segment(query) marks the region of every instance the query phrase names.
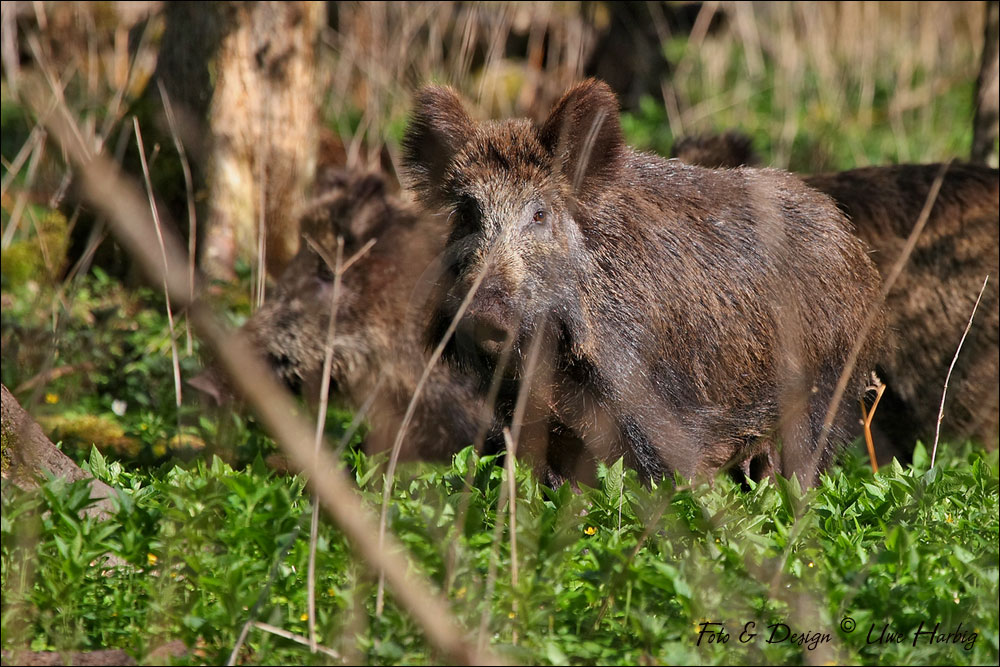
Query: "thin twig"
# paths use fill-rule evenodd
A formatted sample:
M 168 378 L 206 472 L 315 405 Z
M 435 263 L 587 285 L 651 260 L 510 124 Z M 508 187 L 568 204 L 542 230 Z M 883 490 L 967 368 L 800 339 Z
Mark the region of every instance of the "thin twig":
M 940 434 L 940 428 L 944 415 L 944 408 L 947 390 L 951 375 L 957 361 L 960 352 L 965 341 L 989 279 L 989 275 L 987 275 L 980 291 L 958 347 L 951 363 L 945 379 L 936 427 L 934 444 L 932 449 L 931 468 L 935 464 L 937 448 Z
M 309 639 L 263 622 L 255 621 L 252 625 L 256 628 L 261 630 L 303 645 L 309 646 L 312 652 L 320 652 L 339 660 L 341 657 L 339 653 L 333 649 L 321 645 L 317 645 Z

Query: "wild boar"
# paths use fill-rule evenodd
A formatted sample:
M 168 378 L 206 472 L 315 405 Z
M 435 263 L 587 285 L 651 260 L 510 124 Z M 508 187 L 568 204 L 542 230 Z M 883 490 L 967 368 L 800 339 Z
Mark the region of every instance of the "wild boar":
M 940 434 L 949 440 L 978 439 L 988 447 L 997 447 L 1000 321 L 997 282 L 1000 272 L 1000 170 L 983 165 L 955 163 L 948 165 L 925 226 L 904 269 L 886 297 L 888 347 L 875 368 L 887 387 L 875 419 L 874 438 L 880 461 L 895 455 L 908 459 L 918 439 L 928 444 L 934 440 L 946 376 L 986 275 L 991 278 L 952 374 Z M 904 164 L 866 167 L 841 172 L 804 176 L 805 183 L 831 196 L 850 219 L 857 235 L 873 249 L 872 258 L 883 277 L 892 269 L 920 215 L 943 164 Z M 678 139 L 672 154 L 689 163 L 705 166 L 735 167 L 760 162 L 747 137 L 735 132 Z
M 473 122 L 454 91 L 433 85 L 420 90 L 404 140 L 406 180 L 424 206 L 450 220 L 448 268 L 432 310 L 429 338 L 434 341 L 459 314 L 459 325 L 445 352 L 450 364 L 487 385 L 497 373 L 507 382 L 506 396 L 497 404 L 497 420 L 532 433 L 518 446 L 547 480 L 590 479 L 595 461 L 622 457 L 648 481 L 676 472 L 691 477 L 735 464 L 755 478 L 774 470 L 812 484 L 848 431 L 884 336 L 877 270 L 834 202 L 788 173 L 772 170 L 711 171 L 635 151 L 623 142 L 616 97 L 604 83 L 590 79 L 567 91 L 540 126 L 523 119 Z M 823 428 L 837 383 L 857 342 L 860 350 L 829 433 Z M 522 387 L 526 395 L 520 415 L 515 395 Z M 508 349 L 511 361 L 498 369 Z
M 315 401 L 321 385 L 331 307 L 338 238 L 343 240 L 342 256 L 344 261 L 361 252 L 342 275 L 335 315 L 330 390 L 332 401 L 356 412 L 366 405 L 370 428 L 364 446 L 369 453 L 391 448 L 428 357 L 424 348 L 418 304 L 422 276 L 442 249 L 445 236 L 443 226 L 421 216 L 387 191 L 386 178 L 378 173 L 362 173 L 336 168 L 323 168 L 317 176 L 317 197 L 300 221 L 303 238 L 298 251 L 264 305 L 246 323 L 243 330 L 288 388 Z M 418 398 L 401 456 L 409 459 L 446 460 L 476 439 L 482 404 L 471 381 L 440 364 L 433 369 Z M 209 374 L 194 382 L 201 389 L 218 392 L 219 377 Z

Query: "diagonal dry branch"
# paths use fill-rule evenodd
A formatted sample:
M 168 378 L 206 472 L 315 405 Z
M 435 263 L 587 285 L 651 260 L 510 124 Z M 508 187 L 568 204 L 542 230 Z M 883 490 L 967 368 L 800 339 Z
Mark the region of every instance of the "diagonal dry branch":
M 150 213 L 135 185 L 121 174 L 116 164 L 100 154 L 94 154 L 65 104 L 48 119 L 48 128 L 77 169 L 81 194 L 90 204 L 108 216 L 116 236 L 154 284 L 163 283 L 179 309 L 186 308 L 197 333 L 215 353 L 233 385 L 256 411 L 265 426 L 297 468 L 314 471 L 308 482 L 328 514 L 346 536 L 364 564 L 385 576 L 399 603 L 426 633 L 428 642 L 447 659 L 457 664 L 498 664 L 498 659 L 489 652 L 479 651 L 466 640 L 466 634 L 453 617 L 446 601 L 423 579 L 411 574 L 401 545 L 389 535 L 379 549 L 377 520 L 361 501 L 346 475 L 338 468 L 336 459 L 324 448 L 317 453 L 313 445 L 315 436 L 309 424 L 296 414 L 294 402 L 257 357 L 243 336 L 223 330 L 208 306 L 197 297 L 198 289 L 190 283 L 187 260 L 175 237 L 164 236 L 166 262 L 160 254 Z M 35 110 L 45 106 L 35 103 Z M 36 95 L 35 102 L 45 99 Z

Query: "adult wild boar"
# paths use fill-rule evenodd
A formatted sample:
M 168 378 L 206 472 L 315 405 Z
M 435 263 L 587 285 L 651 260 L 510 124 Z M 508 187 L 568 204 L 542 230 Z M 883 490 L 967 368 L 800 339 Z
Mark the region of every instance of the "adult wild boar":
M 413 209 L 388 193 L 385 178 L 379 173 L 365 173 L 329 167 L 321 170 L 316 185 L 317 195 L 300 221 L 302 236 L 299 249 L 264 305 L 244 324 L 244 332 L 280 378 L 293 391 L 315 401 L 321 386 L 334 284 L 338 239 L 343 240 L 342 259 L 354 262 L 343 271 L 336 303 L 330 389 L 331 400 L 355 412 L 365 406 L 370 428 L 364 446 L 369 453 L 391 448 L 428 357 L 423 348 L 422 321 L 415 303 L 419 298 L 421 277 L 442 250 L 446 231 L 437 221 L 419 217 Z M 402 458 L 444 461 L 475 440 L 482 406 L 472 382 L 447 367 L 435 366 L 417 399 L 415 412 L 403 443 Z M 218 395 L 225 388 L 213 370 L 193 381 L 196 387 Z
M 648 481 L 677 471 L 689 477 L 735 464 L 753 478 L 775 470 L 813 483 L 853 420 L 883 334 L 877 272 L 835 204 L 788 173 L 772 170 L 711 171 L 637 152 L 623 142 L 616 97 L 604 83 L 590 79 L 567 91 L 539 127 L 526 120 L 473 122 L 452 90 L 432 85 L 420 90 L 404 140 L 404 164 L 410 185 L 425 206 L 450 220 L 448 269 L 432 317 L 430 339 L 438 338 L 457 314 L 462 317 L 445 353 L 452 365 L 488 384 L 507 353 L 511 361 L 499 370 L 508 392 L 497 404 L 498 417 L 531 434 L 518 445 L 550 482 L 591 476 L 595 461 L 622 457 Z M 833 420 L 832 438 L 823 433 L 825 414 L 868 314 L 874 319 Z M 515 398 L 519 384 L 526 389 L 520 408 Z
M 918 440 L 928 443 L 934 440 L 944 383 L 985 276 L 991 278 L 950 378 L 941 436 L 949 440 L 978 439 L 989 448 L 997 447 L 1000 322 L 997 279 L 1000 275 L 1000 171 L 985 165 L 955 163 L 943 170 L 944 164 L 908 164 L 862 167 L 846 171 L 803 176 L 805 183 L 831 196 L 852 222 L 856 234 L 872 248 L 872 258 L 883 277 L 893 268 L 925 206 L 938 175 L 944 173 L 925 226 L 899 278 L 891 288 L 886 299 L 888 345 L 877 363 L 877 373 L 887 386 L 873 425 L 876 450 L 882 462 L 894 455 L 908 458 Z M 714 167 L 734 167 L 760 163 L 747 136 L 734 132 L 677 139 L 672 154 L 690 164 Z

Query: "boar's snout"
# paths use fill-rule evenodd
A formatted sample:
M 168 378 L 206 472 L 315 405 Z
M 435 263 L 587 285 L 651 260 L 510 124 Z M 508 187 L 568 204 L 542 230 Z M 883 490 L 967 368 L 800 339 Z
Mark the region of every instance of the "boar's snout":
M 494 357 L 499 356 L 510 335 L 509 331 L 503 327 L 501 322 L 490 315 L 482 314 L 464 316 L 458 327 L 457 335 L 470 341 L 485 352 Z
M 487 278 L 477 291 L 458 326 L 458 335 L 473 343 L 477 347 L 491 356 L 498 357 L 506 344 L 516 336 L 519 319 L 511 303 L 508 290 L 498 281 Z

